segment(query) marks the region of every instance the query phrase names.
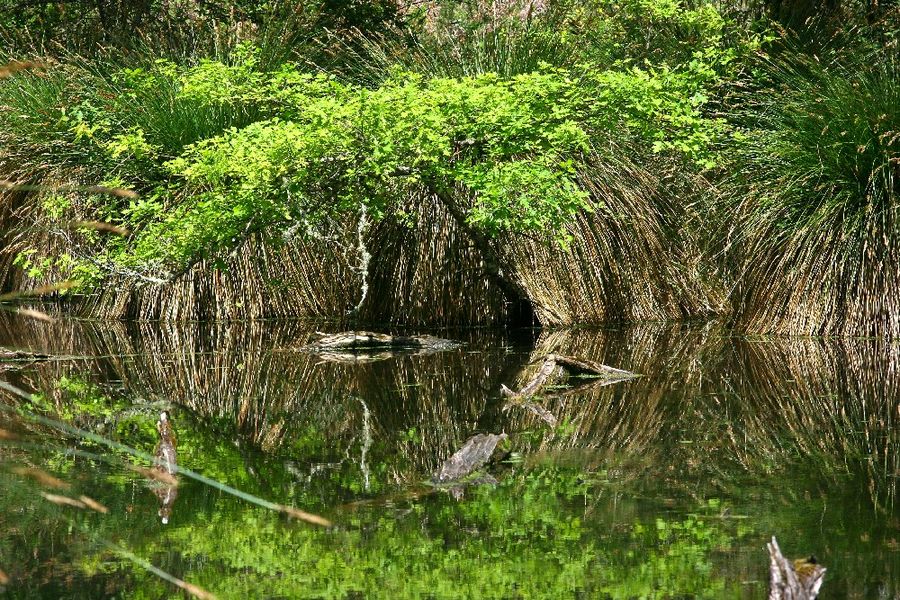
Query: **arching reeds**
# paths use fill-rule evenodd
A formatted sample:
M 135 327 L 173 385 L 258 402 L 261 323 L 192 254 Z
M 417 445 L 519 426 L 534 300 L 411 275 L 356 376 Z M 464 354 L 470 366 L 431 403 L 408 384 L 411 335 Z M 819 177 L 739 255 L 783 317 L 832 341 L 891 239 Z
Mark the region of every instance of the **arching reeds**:
M 716 285 L 698 267 L 701 255 L 695 235 L 686 225 L 691 218 L 687 200 L 672 198 L 663 187 L 674 185 L 665 179 L 665 167 L 649 161 L 643 165 L 626 158 L 628 151 L 624 148 L 607 157 L 594 156 L 587 164 L 580 177 L 582 188 L 589 192 L 594 211 L 580 214 L 568 228 L 572 241 L 568 247 L 527 239 L 514 239 L 507 246 L 507 251 L 523 282 L 541 325 L 597 324 L 617 321 L 636 322 L 681 320 L 711 315 L 721 308 L 722 300 Z
M 154 282 L 127 272 L 112 276 L 95 291 L 78 298 L 75 309 L 91 317 L 173 321 L 300 317 L 347 322 L 353 317 L 364 322 L 421 325 L 497 324 L 505 321 L 507 300 L 485 274 L 484 257 L 437 199 L 423 192 L 410 200 L 417 216 L 412 224 L 391 215 L 364 228 L 362 249 L 353 226 L 344 227 L 331 238 L 281 240 L 256 236 L 218 260 L 202 261 L 173 281 Z M 694 236 L 685 227 L 683 209 L 665 196 L 662 179 L 623 158 L 616 164 L 598 158 L 585 168 L 581 183 L 590 192 L 595 211 L 581 215 L 567 228 L 573 241 L 565 248 L 550 240 L 511 235 L 498 241 L 510 275 L 521 281 L 541 325 L 683 319 L 712 313 L 721 303 L 717 290 L 697 268 L 700 255 Z M 29 257 L 35 263 L 78 251 L 79 243 L 86 254 L 93 248 L 64 225 L 88 218 L 82 211 L 70 207 L 62 217 L 51 218 L 39 195 L 27 196 L 24 203 L 7 194 L 8 243 L 0 252 L 7 288 L 18 289 L 67 278 L 66 269 L 54 266 L 28 276 L 12 262 L 23 250 L 40 249 Z M 354 315 L 350 311 L 361 301 L 363 281 L 368 287 L 366 298 Z M 367 269 L 361 270 L 360 251 L 371 254 Z
M 900 214 L 900 65 L 894 56 L 877 55 L 848 65 L 838 60 L 820 62 L 816 57 L 773 59 L 763 65 L 770 82 L 746 92 L 744 118 L 749 128 L 739 141 L 732 174 L 723 185 L 722 217 L 731 225 L 729 254 L 737 284 L 733 296 L 737 325 L 746 331 L 819 335 L 900 336 Z
M 145 254 L 127 255 L 131 238 L 117 245 L 103 243 L 94 232 L 82 233 L 72 223 L 103 218 L 127 225 L 135 236 L 161 214 L 182 215 L 173 208 L 197 191 L 162 182 L 172 175 L 162 167 L 191 143 L 269 116 L 270 105 L 248 92 L 231 97 L 221 90 L 250 90 L 265 77 L 252 50 L 228 60 L 181 68 L 167 62 L 131 67 L 69 58 L 65 67 L 51 70 L 45 79 L 29 76 L 0 86 L 0 124 L 9 124 L 0 134 L 0 175 L 50 189 L 18 200 L 4 220 L 8 243 L 0 250 L 0 278 L 10 286 L 29 286 L 79 275 L 65 271 L 75 263 L 88 278 L 103 279 L 93 291 L 84 292 L 77 310 L 95 317 L 179 320 L 304 317 L 411 324 L 494 324 L 508 321 L 508 306 L 529 303 L 541 324 L 599 323 L 608 321 L 677 319 L 707 314 L 720 305 L 716 292 L 698 271 L 697 237 L 686 227 L 691 199 L 675 198 L 663 189 L 686 177 L 648 157 L 647 148 L 628 148 L 617 116 L 601 126 L 591 145 L 595 153 L 579 164 L 578 185 L 590 199 L 591 213 L 578 214 L 568 225 L 569 248 L 563 249 L 540 230 L 530 230 L 531 237 L 504 234 L 495 239 L 504 279 L 516 282 L 517 298 L 509 294 L 486 267 L 496 262 L 473 236 L 466 210 L 453 211 L 430 182 L 402 187 L 408 198 L 379 222 L 369 223 L 342 212 L 333 236 L 302 238 L 280 221 L 245 243 L 237 229 L 223 238 L 221 246 L 240 244 L 222 255 L 194 246 L 184 262 L 194 266 L 174 277 Z M 134 186 L 141 195 L 126 202 L 98 200 L 77 187 L 111 177 Z M 494 59 L 472 64 L 473 74 L 498 68 L 504 76 L 536 69 L 532 58 L 507 57 L 514 65 L 501 69 Z M 615 87 L 614 81 L 572 72 L 585 89 Z M 507 42 L 530 56 L 532 30 L 528 26 Z M 147 244 L 176 244 L 159 230 Z M 545 196 L 553 196 L 552 187 L 523 203 L 541 205 Z M 184 226 L 191 231 L 218 230 L 192 222 Z M 69 116 L 69 99 L 79 98 L 77 110 Z M 480 42 L 472 52 L 492 55 Z M 421 52 L 441 54 L 440 44 Z M 59 151 L 65 160 L 43 160 Z M 54 183 L 66 185 L 67 192 L 53 191 Z M 515 218 L 503 230 L 518 231 Z M 173 218 L 168 227 L 176 228 L 183 219 Z M 412 66 L 432 76 L 427 65 Z M 566 86 L 577 84 L 566 75 Z

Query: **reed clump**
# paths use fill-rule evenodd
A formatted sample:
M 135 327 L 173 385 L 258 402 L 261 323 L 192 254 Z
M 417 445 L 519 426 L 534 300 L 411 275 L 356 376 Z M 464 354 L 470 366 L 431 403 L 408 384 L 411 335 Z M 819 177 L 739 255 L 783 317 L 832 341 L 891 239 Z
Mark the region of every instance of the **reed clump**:
M 762 86 L 752 86 L 743 97 L 742 116 L 745 126 L 736 145 L 732 172 L 722 186 L 721 217 L 732 224 L 726 233 L 728 258 L 736 283 L 733 298 L 736 326 L 750 332 L 860 336 L 900 336 L 900 280 L 895 276 L 900 268 L 900 214 L 900 65 L 894 55 L 878 54 L 852 60 L 842 57 L 827 59 L 798 54 L 768 59 L 762 65 L 768 81 Z

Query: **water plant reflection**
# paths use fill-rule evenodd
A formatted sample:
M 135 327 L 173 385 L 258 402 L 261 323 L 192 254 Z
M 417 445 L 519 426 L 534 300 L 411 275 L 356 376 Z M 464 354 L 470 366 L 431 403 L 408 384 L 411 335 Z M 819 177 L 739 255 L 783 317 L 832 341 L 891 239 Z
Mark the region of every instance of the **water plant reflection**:
M 153 492 L 160 502 L 160 507 L 158 514 L 163 524 L 168 524 L 174 502 L 178 494 L 178 481 L 175 475 L 177 471 L 177 442 L 173 426 L 170 420 L 168 411 L 162 411 L 156 426 L 160 438 L 154 454 L 155 460 L 152 470 L 157 484 L 153 486 Z

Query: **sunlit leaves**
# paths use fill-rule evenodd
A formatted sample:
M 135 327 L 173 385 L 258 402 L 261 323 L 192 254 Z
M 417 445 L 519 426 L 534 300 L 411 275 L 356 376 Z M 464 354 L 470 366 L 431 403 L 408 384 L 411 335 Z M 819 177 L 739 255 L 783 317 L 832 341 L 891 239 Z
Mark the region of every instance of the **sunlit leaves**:
M 314 224 L 323 217 L 355 212 L 363 204 L 375 215 L 387 213 L 407 190 L 464 190 L 472 199 L 463 203 L 466 220 L 492 235 L 507 231 L 551 231 L 564 240 L 564 226 L 578 211 L 588 209 L 587 195 L 576 183 L 579 162 L 607 139 L 624 136 L 653 143 L 653 150 L 674 150 L 706 164 L 718 124 L 700 115 L 702 81 L 666 70 L 566 71 L 545 66 L 541 71 L 504 78 L 492 73 L 462 78 L 429 78 L 413 73 L 395 71 L 379 88 L 369 89 L 339 83 L 324 75 L 311 76 L 287 68 L 243 91 L 247 103 L 279 99 L 268 107 L 274 116 L 193 144 L 178 158 L 167 163 L 168 171 L 186 186 L 176 209 L 137 238 L 139 259 L 161 258 L 177 262 L 239 241 L 249 229 L 264 230 L 289 220 Z

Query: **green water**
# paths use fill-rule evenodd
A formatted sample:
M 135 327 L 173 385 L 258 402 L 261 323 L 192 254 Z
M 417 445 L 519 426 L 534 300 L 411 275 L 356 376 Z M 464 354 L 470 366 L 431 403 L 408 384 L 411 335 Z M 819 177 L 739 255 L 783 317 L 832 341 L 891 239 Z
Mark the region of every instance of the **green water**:
M 16 359 L 0 363 L 0 380 L 37 395 L 27 399 L 0 391 L 0 428 L 16 437 L 0 441 L 0 567 L 9 580 L 0 593 L 11 598 L 159 598 L 187 596 L 167 576 L 199 587 L 220 598 L 764 598 L 768 587 L 766 541 L 775 535 L 788 556 L 814 555 L 828 568 L 821 598 L 895 598 L 900 596 L 900 523 L 897 507 L 900 346 L 879 340 L 740 339 L 713 325 L 540 332 L 444 331 L 437 334 L 465 341 L 463 348 L 429 355 L 400 355 L 369 363 L 338 363 L 299 351 L 315 329 L 298 323 L 192 325 L 44 322 L 1 316 L 0 346 L 52 354 L 51 360 Z M 579 356 L 643 374 L 640 379 L 542 398 L 542 405 L 560 421 L 554 429 L 522 407 L 504 407 L 500 384 L 519 389 L 534 371 L 528 363 L 550 352 Z M 476 432 L 508 433 L 513 454 L 489 471 L 500 483 L 468 487 L 456 495 L 427 485 L 429 476 Z M 179 474 L 175 494 L 127 465 L 151 466 L 110 440 L 151 455 L 157 442 L 156 418 L 162 408 L 171 411 L 178 437 L 178 464 L 228 488 Z M 331 528 L 309 524 L 260 505 L 268 502 L 293 506 L 331 520 Z M 107 513 L 50 502 L 42 493 L 93 499 L 106 507 Z M 72 486 L 55 490 L 21 468 L 39 468 Z

